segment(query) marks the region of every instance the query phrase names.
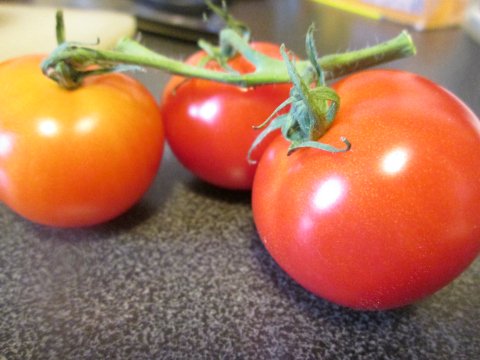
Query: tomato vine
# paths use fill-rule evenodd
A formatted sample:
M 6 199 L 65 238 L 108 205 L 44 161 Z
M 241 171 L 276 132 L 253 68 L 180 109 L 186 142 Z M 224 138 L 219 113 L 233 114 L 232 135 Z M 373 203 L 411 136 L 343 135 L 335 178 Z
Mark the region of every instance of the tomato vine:
M 94 49 L 91 47 L 74 42 L 65 42 L 58 46 L 42 64 L 42 71 L 65 88 L 73 89 L 80 86 L 85 77 L 98 74 L 123 70 L 125 65 L 130 65 L 154 68 L 182 76 L 200 78 L 244 86 L 251 86 L 276 83 L 289 83 L 291 79 L 283 61 L 266 56 L 250 47 L 248 41 L 236 31 L 227 27 L 219 33 L 219 42 L 222 47 L 230 46 L 243 56 L 255 66 L 255 71 L 245 74 L 214 71 L 201 66 L 192 66 L 153 51 L 131 38 L 124 38 L 120 40 L 115 48 L 111 50 Z M 325 56 L 318 58 L 318 63 L 325 73 L 325 80 L 330 80 L 366 68 L 415 54 L 416 50 L 410 35 L 406 31 L 402 31 L 399 35 L 392 39 L 363 49 Z M 307 60 L 296 61 L 295 68 L 300 73 L 311 72 L 311 62 Z M 65 72 L 59 64 L 65 64 L 70 71 Z

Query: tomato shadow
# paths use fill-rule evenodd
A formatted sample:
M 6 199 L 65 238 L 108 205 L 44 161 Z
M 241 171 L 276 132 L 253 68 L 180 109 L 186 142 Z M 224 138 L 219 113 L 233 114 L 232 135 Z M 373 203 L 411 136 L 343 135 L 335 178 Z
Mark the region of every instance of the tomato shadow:
M 37 238 L 57 242 L 97 242 L 116 237 L 123 232 L 127 232 L 142 224 L 155 214 L 156 208 L 147 203 L 140 202 L 123 214 L 114 219 L 101 224 L 90 226 L 75 228 L 64 228 L 52 227 L 40 224 L 33 223 L 29 221 L 19 217 L 17 221 L 22 224 L 24 231 L 34 234 Z
M 185 184 L 189 191 L 196 193 L 198 195 L 206 197 L 214 200 L 234 204 L 251 205 L 251 191 L 247 190 L 234 190 L 221 188 L 210 184 L 198 178 L 194 177 L 185 182 Z
M 167 148 L 159 170 L 155 178 L 149 188 L 139 201 L 126 211 L 115 218 L 106 222 L 96 225 L 77 228 L 56 228 L 32 223 L 19 217 L 18 220 L 33 233 L 42 238 L 56 239 L 60 241 L 94 241 L 117 236 L 130 231 L 144 224 L 159 213 L 164 204 L 172 194 L 172 190 L 176 181 L 181 181 L 189 176 L 187 172 L 181 167 L 171 153 Z
M 306 318 L 315 323 L 319 324 L 319 332 L 326 327 L 333 331 L 350 331 L 358 333 L 364 331 L 376 331 L 380 333 L 388 328 L 394 327 L 400 323 L 406 321 L 416 314 L 416 306 L 412 305 L 397 309 L 382 311 L 359 311 L 335 304 L 325 299 L 318 297 L 302 287 L 291 278 L 273 259 L 265 248 L 256 232 L 252 237 L 250 249 L 254 258 L 258 263 L 262 273 L 270 280 L 272 285 L 276 289 L 275 293 L 280 294 L 282 301 L 287 303 L 287 306 L 292 306 Z

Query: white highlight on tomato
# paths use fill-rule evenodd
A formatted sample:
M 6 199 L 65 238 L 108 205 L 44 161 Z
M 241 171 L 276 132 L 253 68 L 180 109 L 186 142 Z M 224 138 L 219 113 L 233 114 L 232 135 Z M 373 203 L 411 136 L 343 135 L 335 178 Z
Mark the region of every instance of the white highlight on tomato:
M 342 196 L 345 190 L 344 183 L 339 177 L 333 177 L 328 179 L 321 183 L 321 184 L 315 193 L 313 200 L 316 208 L 320 210 L 325 210 L 335 205 Z
M 75 130 L 80 133 L 88 133 L 94 129 L 95 125 L 95 120 L 92 118 L 82 118 L 84 119 L 80 119 L 75 125 Z
M 397 148 L 386 154 L 382 161 L 382 167 L 383 171 L 389 174 L 395 174 L 401 171 L 405 166 L 408 160 L 408 151 L 403 148 Z
M 55 120 L 51 119 L 43 119 L 38 122 L 37 129 L 39 133 L 45 136 L 51 137 L 56 135 L 59 131 L 59 127 L 57 122 Z
M 10 153 L 13 148 L 13 139 L 12 135 L 5 133 L 1 134 L 0 135 L 0 156 L 4 157 L 5 156 L 9 155 Z
M 217 100 L 211 100 L 204 103 L 199 106 L 193 105 L 189 107 L 188 111 L 190 116 L 198 118 L 203 121 L 210 124 L 215 117 L 219 110 L 219 105 Z

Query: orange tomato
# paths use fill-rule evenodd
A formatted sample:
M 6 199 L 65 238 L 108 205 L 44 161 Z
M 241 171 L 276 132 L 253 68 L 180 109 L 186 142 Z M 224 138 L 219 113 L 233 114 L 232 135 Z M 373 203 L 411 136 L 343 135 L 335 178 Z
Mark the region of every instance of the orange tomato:
M 124 212 L 140 199 L 152 182 L 158 170 L 163 151 L 164 135 L 159 109 L 154 99 L 144 86 L 134 79 L 122 74 L 112 74 L 89 77 L 79 89 L 67 91 L 41 73 L 40 65 L 43 57 L 34 55 L 12 59 L 0 64 L 0 199 L 14 211 L 31 221 L 52 226 L 67 227 L 87 226 L 107 221 Z

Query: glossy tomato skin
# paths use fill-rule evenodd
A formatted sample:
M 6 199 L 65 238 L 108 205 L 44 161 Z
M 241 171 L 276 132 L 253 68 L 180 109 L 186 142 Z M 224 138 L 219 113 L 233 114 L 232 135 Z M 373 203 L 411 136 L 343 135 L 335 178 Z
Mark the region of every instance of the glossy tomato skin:
M 334 85 L 341 99 L 340 110 L 333 125 L 322 138 L 322 142 L 341 146 L 339 138 L 345 135 L 353 145 L 347 153 L 332 154 L 313 149 L 302 149 L 287 157 L 287 142 L 278 136 L 265 152 L 258 166 L 252 193 L 254 219 L 262 241 L 276 262 L 300 284 L 315 294 L 336 303 L 358 309 L 386 309 L 404 306 L 435 292 L 457 277 L 478 255 L 480 247 L 480 156 L 475 155 L 480 148 L 480 133 L 479 120 L 460 100 L 439 86 L 417 75 L 398 71 L 374 70 L 359 73 L 346 78 Z
M 163 152 L 164 137 L 159 108 L 154 99 L 140 83 L 126 75 L 116 74 L 87 78 L 83 86 L 73 91 L 63 89 L 42 74 L 40 68 L 41 56 L 26 56 L 1 63 L 0 69 L 0 200 L 20 215 L 34 222 L 57 227 L 72 227 L 93 225 L 112 219 L 125 211 L 138 201 L 150 185 L 157 172 Z
M 256 165 L 247 163 L 247 152 L 259 132 L 252 127 L 263 123 L 270 115 L 289 95 L 290 84 L 283 84 L 259 86 L 247 88 L 200 79 L 186 79 L 174 75 L 167 85 L 162 96 L 162 117 L 164 122 L 167 141 L 178 160 L 193 173 L 208 183 L 224 188 L 246 190 L 251 189 Z M 271 57 L 281 59 L 279 46 L 271 43 L 253 43 L 251 47 Z M 252 72 L 255 68 L 241 56 L 235 56 L 228 64 L 240 73 Z M 197 52 L 185 62 L 195 65 L 206 55 L 202 52 Z M 268 139 L 253 154 L 253 158 L 258 158 L 270 139 Z M 207 68 L 221 71 L 217 65 L 210 63 Z

